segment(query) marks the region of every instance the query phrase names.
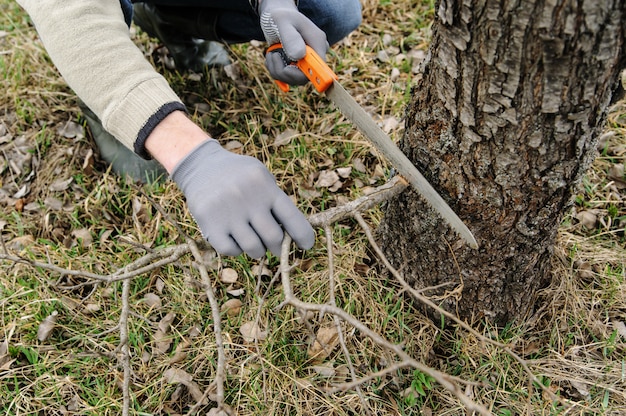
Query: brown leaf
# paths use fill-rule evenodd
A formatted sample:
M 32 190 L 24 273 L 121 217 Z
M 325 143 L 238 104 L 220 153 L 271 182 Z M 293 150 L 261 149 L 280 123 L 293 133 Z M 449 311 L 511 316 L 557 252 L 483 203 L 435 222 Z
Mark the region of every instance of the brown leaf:
M 595 228 L 597 223 L 597 217 L 595 213 L 590 211 L 581 211 L 576 215 L 576 219 L 586 228 L 591 229 Z
M 238 299 L 231 299 L 227 301 L 221 306 L 221 312 L 226 312 L 226 313 L 229 317 L 233 317 L 238 316 L 241 310 L 242 304 L 242 302 Z
M 227 284 L 231 284 L 237 282 L 238 278 L 238 274 L 237 271 L 231 268 L 224 268 L 220 274 L 220 281 Z
M 41 322 L 38 328 L 37 335 L 38 340 L 43 342 L 49 337 L 56 325 L 57 315 L 58 317 L 58 311 L 55 310 Z
M 164 372 L 164 377 L 169 384 L 183 384 L 187 388 L 189 392 L 196 402 L 202 401 L 202 404 L 207 404 L 208 402 L 205 397 L 203 400 L 203 393 L 197 384 L 193 380 L 192 376 L 184 370 L 176 368 L 170 368 Z
M 243 336 L 245 341 L 251 343 L 257 341 L 261 341 L 267 339 L 267 331 L 261 331 L 258 325 L 254 322 L 250 321 L 242 324 L 240 328 L 240 332 Z
M 298 136 L 299 132 L 293 129 L 287 129 L 279 134 L 278 135 L 274 140 L 273 145 L 278 147 L 279 146 L 285 145 L 290 143 L 293 138 Z
M 613 327 L 615 328 L 622 338 L 623 337 L 625 341 L 626 339 L 626 325 L 624 322 L 616 320 L 613 320 L 612 323 Z
M 315 339 L 310 347 L 307 349 L 307 356 L 315 362 L 321 362 L 325 360 L 332 351 L 339 343 L 339 338 L 336 326 L 331 326 L 329 327 L 323 327 L 319 328 Z
M 172 343 L 172 337 L 168 334 L 160 329 L 157 329 L 153 335 L 155 348 L 154 349 L 154 354 L 165 354 L 169 350 Z
M 31 235 L 24 235 L 22 236 L 16 237 L 6 243 L 7 248 L 16 251 L 20 251 L 34 243 L 34 237 Z
M 163 333 L 167 333 L 170 331 L 170 327 L 176 316 L 176 314 L 171 312 L 170 312 L 163 318 L 161 320 L 158 325 L 158 327 Z
M 59 192 L 68 189 L 73 180 L 73 177 L 71 177 L 67 179 L 59 179 L 55 181 L 49 186 L 49 190 L 53 192 Z
M 69 120 L 57 129 L 57 133 L 62 136 L 66 138 L 84 138 L 84 128 L 79 124 L 70 120 Z
M 74 237 L 80 241 L 83 248 L 89 247 L 92 243 L 93 239 L 89 230 L 85 228 L 82 229 L 74 230 L 71 233 L 73 237 Z
M 144 294 L 143 302 L 150 308 L 158 309 L 162 307 L 162 303 L 161 298 L 156 294 L 151 292 Z
M 316 181 L 315 187 L 321 188 L 328 188 L 336 184 L 340 179 L 338 173 L 333 170 L 324 170 L 320 172 L 317 182 Z

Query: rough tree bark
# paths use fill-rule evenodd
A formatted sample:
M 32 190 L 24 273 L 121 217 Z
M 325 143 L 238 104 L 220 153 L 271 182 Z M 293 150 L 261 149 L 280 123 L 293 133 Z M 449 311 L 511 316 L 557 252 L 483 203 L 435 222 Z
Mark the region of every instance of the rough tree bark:
M 400 146 L 472 230 L 480 246 L 478 252 L 469 248 L 410 190 L 388 203 L 378 234 L 382 246 L 392 262 L 415 287 L 426 287 L 449 281 L 462 282 L 461 296 L 447 298 L 443 305 L 468 320 L 485 319 L 501 324 L 520 318 L 530 311 L 536 291 L 549 281 L 550 258 L 558 226 L 584 173 L 596 154 L 595 139 L 603 127 L 607 110 L 625 62 L 626 8 L 624 0 L 441 0 L 437 5 L 432 41 L 421 77 L 412 91 L 412 101 L 407 109 L 406 132 Z

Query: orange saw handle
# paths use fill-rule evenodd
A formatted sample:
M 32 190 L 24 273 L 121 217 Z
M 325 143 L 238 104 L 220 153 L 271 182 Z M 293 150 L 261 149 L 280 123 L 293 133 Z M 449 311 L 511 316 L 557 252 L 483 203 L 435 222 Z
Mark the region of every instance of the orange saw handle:
M 295 63 L 296 65 L 312 83 L 318 92 L 323 93 L 333 82 L 333 80 L 337 79 L 337 75 L 332 70 L 316 52 L 310 46 L 306 45 L 306 56 Z M 276 83 L 282 91 L 287 92 L 289 91 L 289 85 L 283 81 L 275 80 Z M 282 43 L 277 43 L 270 46 L 266 52 L 269 53 L 282 49 Z

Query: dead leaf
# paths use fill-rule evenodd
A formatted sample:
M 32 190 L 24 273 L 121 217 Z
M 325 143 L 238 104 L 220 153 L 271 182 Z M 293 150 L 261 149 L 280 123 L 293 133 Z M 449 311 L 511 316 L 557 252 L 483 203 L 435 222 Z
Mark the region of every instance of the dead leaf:
M 338 174 L 340 177 L 345 179 L 350 177 L 352 171 L 352 167 L 344 167 L 342 168 L 337 168 L 336 170 Z
M 588 211 L 582 211 L 577 214 L 576 213 L 576 218 L 585 228 L 589 229 L 593 229 L 596 227 L 597 221 L 597 216 L 594 212 Z
M 323 377 L 329 378 L 334 376 L 336 372 L 332 364 L 322 364 L 320 365 L 315 365 L 311 367 L 317 374 Z
M 55 181 L 49 186 L 49 190 L 53 192 L 59 192 L 68 189 L 73 180 L 73 177 L 71 177 L 67 179 L 60 179 Z
M 172 337 L 168 334 L 164 332 L 160 329 L 157 329 L 153 335 L 155 348 L 154 349 L 154 353 L 159 355 L 164 354 L 169 350 L 172 343 Z
M 24 184 L 12 197 L 15 199 L 20 199 L 24 197 L 30 193 L 30 188 L 28 184 Z
M 195 401 L 198 402 L 202 401 L 202 404 L 208 404 L 208 401 L 204 397 L 203 393 L 197 384 L 193 380 L 192 376 L 184 370 L 176 368 L 170 368 L 164 372 L 164 377 L 169 384 L 183 384 L 187 389 Z
M 159 309 L 162 307 L 162 303 L 161 298 L 156 294 L 151 292 L 144 294 L 144 298 L 143 300 L 146 305 L 150 308 Z
M 88 303 L 84 305 L 83 311 L 88 314 L 92 314 L 99 311 L 101 308 L 99 304 L 95 303 Z
M 38 328 L 37 335 L 38 340 L 43 342 L 48 338 L 54 329 L 56 325 L 57 315 L 58 317 L 58 311 L 55 310 L 41 322 Z
M 236 140 L 231 140 L 228 142 L 223 146 L 225 149 L 237 154 L 242 154 L 243 152 L 243 144 L 240 142 Z
M 583 399 L 588 399 L 590 398 L 590 394 L 588 389 L 586 383 L 580 382 L 576 380 L 572 379 L 568 380 L 572 386 L 578 393 Z
M 162 332 L 167 333 L 170 331 L 170 327 L 176 316 L 176 314 L 171 312 L 170 312 L 163 318 L 161 320 L 158 325 L 158 327 Z
M 339 339 L 336 326 L 332 326 L 328 327 L 320 327 L 317 333 L 316 337 L 311 346 L 307 349 L 307 354 L 309 358 L 318 363 L 324 361 L 332 351 L 339 343 Z
M 229 317 L 233 317 L 238 316 L 241 310 L 242 304 L 242 302 L 238 299 L 231 299 L 227 301 L 221 306 L 221 312 L 225 312 Z
M 328 188 L 336 184 L 340 179 L 338 173 L 333 170 L 324 170 L 320 172 L 320 173 L 316 183 L 314 187 L 323 188 Z
M 384 118 L 382 125 L 382 129 L 386 132 L 384 133 L 389 133 L 397 128 L 399 124 L 399 122 L 395 116 L 389 116 Z
M 92 244 L 93 240 L 93 239 L 89 230 L 85 228 L 81 229 L 75 230 L 72 231 L 72 236 L 79 240 L 81 242 L 81 246 L 84 248 L 88 247 Z
M 173 364 L 184 361 L 185 360 L 187 356 L 187 352 L 185 352 L 185 350 L 190 344 L 187 340 L 183 340 L 183 342 L 179 343 L 176 348 L 174 355 L 170 358 L 169 363 Z
M 267 268 L 265 264 L 261 265 L 254 265 L 251 269 L 251 271 L 254 276 L 261 277 L 272 277 L 273 273 Z
M 231 268 L 224 268 L 220 274 L 220 281 L 227 284 L 231 284 L 236 283 L 238 279 L 238 275 L 237 271 Z
M 49 196 L 45 198 L 44 202 L 44 206 L 49 209 L 55 211 L 60 211 L 63 207 L 63 202 L 58 199 L 51 196 Z
M 275 139 L 274 140 L 273 145 L 277 147 L 280 146 L 285 145 L 290 143 L 293 138 L 298 136 L 299 132 L 293 129 L 286 129 L 286 130 L 277 135 Z
M 226 290 L 228 294 L 234 297 L 238 297 L 244 294 L 245 293 L 245 289 L 241 288 L 238 289 L 230 288 Z
M 62 136 L 66 138 L 84 138 L 84 130 L 83 126 L 73 121 L 69 120 L 57 129 L 57 133 Z
M 19 236 L 14 238 L 6 243 L 7 248 L 16 251 L 20 251 L 27 247 L 31 245 L 35 242 L 33 235 L 25 235 Z
M 612 323 L 613 326 L 617 331 L 620 335 L 622 337 L 626 340 L 626 325 L 625 323 L 621 321 L 613 320 Z
M 254 322 L 250 321 L 242 324 L 240 328 L 240 332 L 243 336 L 245 341 L 249 343 L 252 343 L 256 341 L 264 341 L 267 337 L 267 331 L 261 331 L 258 325 Z

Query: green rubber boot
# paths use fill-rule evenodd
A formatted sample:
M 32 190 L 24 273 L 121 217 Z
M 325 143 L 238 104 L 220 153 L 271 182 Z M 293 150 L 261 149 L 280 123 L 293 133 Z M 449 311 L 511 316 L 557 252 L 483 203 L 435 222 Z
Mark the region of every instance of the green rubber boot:
M 122 144 L 113 136 L 105 130 L 97 116 L 87 107 L 82 103 L 79 104 L 81 110 L 98 148 L 100 156 L 102 159 L 111 165 L 111 170 L 120 176 L 129 177 L 134 181 L 145 183 L 151 183 L 164 180 L 168 177 L 166 170 L 155 160 L 146 160 L 142 158 Z
M 191 70 L 195 72 L 202 72 L 205 67 L 217 67 L 229 65 L 231 61 L 228 52 L 221 43 L 214 41 L 218 38 L 215 33 L 215 16 L 206 15 L 201 9 L 180 7 L 157 6 L 153 4 L 140 2 L 133 5 L 133 22 L 151 37 L 158 38 L 168 49 L 173 58 L 177 68 L 181 70 Z

